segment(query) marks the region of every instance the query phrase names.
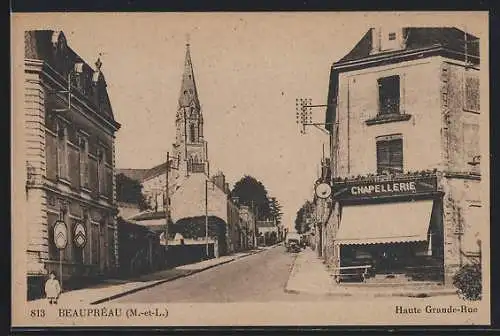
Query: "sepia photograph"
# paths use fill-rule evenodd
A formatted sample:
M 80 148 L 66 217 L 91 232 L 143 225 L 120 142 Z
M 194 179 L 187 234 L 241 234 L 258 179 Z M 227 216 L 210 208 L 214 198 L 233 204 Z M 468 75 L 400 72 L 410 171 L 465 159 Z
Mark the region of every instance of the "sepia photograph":
M 214 12 L 204 13 L 12 13 L 12 225 L 12 324 L 17 327 L 106 326 L 490 325 L 490 262 L 488 12 Z

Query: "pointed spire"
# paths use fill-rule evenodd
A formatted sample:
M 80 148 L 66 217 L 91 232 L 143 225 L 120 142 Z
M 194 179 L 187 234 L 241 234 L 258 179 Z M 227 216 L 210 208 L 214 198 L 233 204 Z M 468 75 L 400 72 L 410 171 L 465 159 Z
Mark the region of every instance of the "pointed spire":
M 101 62 L 100 58 L 99 56 L 95 64 L 97 71 L 100 71 L 102 64 L 102 60 Z
M 193 102 L 198 109 L 200 107 L 194 75 L 193 65 L 192 64 L 190 52 L 190 45 L 189 40 L 186 44 L 186 50 L 184 70 L 183 74 L 180 94 L 179 101 L 179 107 L 186 107 L 190 106 Z

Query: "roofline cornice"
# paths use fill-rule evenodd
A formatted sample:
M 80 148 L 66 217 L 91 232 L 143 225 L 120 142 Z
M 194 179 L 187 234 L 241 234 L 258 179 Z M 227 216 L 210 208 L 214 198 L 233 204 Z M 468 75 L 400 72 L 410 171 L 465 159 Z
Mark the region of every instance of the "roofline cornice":
M 53 83 L 57 85 L 63 89 L 66 89 L 67 80 L 59 73 L 46 62 L 42 60 L 34 59 L 25 59 L 25 65 L 28 67 L 36 68 L 31 71 L 37 71 L 42 73 L 44 77 L 48 79 Z M 91 115 L 95 117 L 104 124 L 108 125 L 113 131 L 117 131 L 121 128 L 121 124 L 115 121 L 108 120 L 99 114 L 95 109 L 90 106 L 84 101 L 89 99 L 84 96 L 82 100 L 82 94 L 75 89 L 76 93 L 73 97 L 78 103 L 86 109 L 91 112 Z M 26 72 L 31 70 L 27 67 Z
M 442 46 L 443 45 L 435 45 L 430 47 L 415 49 L 393 53 L 387 53 L 365 57 L 356 60 L 340 62 L 342 61 L 333 63 L 332 70 L 344 71 L 351 68 L 375 66 L 388 61 L 391 63 L 396 63 L 408 59 L 413 59 L 438 55 L 442 53 L 449 53 L 466 57 L 465 54 Z M 468 58 L 479 60 L 478 56 L 467 55 L 470 57 Z

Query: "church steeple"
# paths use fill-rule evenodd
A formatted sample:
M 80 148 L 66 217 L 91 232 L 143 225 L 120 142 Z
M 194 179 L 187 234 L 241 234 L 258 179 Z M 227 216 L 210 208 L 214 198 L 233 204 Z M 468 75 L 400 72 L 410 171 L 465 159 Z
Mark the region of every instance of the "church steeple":
M 190 44 L 187 42 L 186 47 L 185 61 L 179 100 L 179 108 L 186 107 L 194 107 L 198 110 L 200 107 L 194 74 L 193 66 L 192 64 L 190 52 Z
M 178 155 L 182 161 L 186 162 L 185 166 L 188 173 L 199 173 L 208 172 L 207 142 L 205 141 L 203 132 L 204 124 L 203 117 L 197 91 L 190 51 L 190 46 L 187 42 L 183 75 L 181 85 L 181 89 L 176 117 L 176 141 L 173 146 L 173 151 L 174 155 Z

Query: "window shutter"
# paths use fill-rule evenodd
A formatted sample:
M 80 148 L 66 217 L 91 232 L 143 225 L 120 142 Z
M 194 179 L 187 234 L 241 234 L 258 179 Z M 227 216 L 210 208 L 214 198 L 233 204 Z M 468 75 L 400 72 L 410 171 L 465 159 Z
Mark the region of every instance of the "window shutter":
M 476 111 L 478 112 L 480 109 L 480 105 L 479 80 L 478 76 L 469 73 L 465 73 L 465 107 L 467 110 Z
M 380 175 L 383 171 L 389 168 L 390 162 L 390 154 L 389 150 L 388 141 L 378 141 L 377 144 L 377 171 Z
M 68 146 L 69 156 L 69 176 L 70 178 L 71 186 L 77 189 L 81 188 L 80 187 L 80 151 L 70 146 Z
M 89 158 L 89 182 L 90 188 L 93 192 L 97 192 L 98 191 L 97 178 L 98 175 L 97 170 L 97 163 L 95 159 L 91 158 Z
M 395 139 L 390 142 L 390 165 L 392 169 L 397 171 L 398 172 L 402 172 L 403 168 L 403 156 L 402 139 Z
M 57 150 L 57 139 L 53 135 L 48 132 L 46 132 L 46 176 L 48 180 L 56 181 L 58 173 L 58 169 L 57 158 L 58 155 Z

